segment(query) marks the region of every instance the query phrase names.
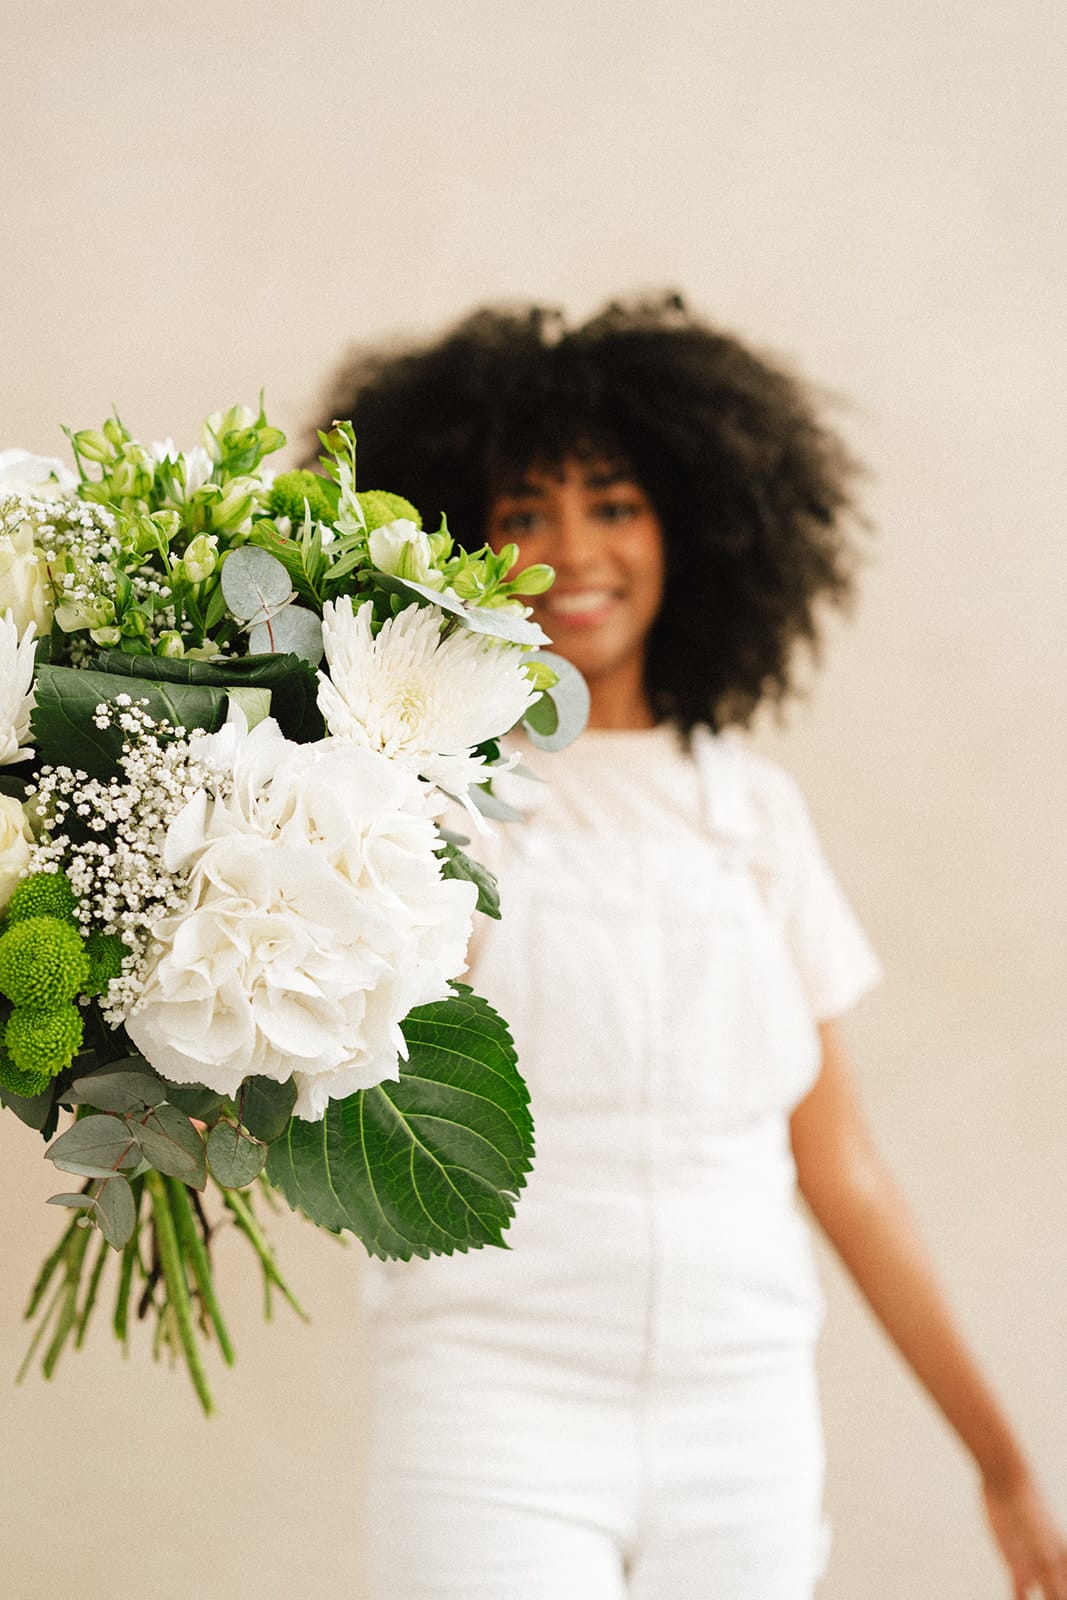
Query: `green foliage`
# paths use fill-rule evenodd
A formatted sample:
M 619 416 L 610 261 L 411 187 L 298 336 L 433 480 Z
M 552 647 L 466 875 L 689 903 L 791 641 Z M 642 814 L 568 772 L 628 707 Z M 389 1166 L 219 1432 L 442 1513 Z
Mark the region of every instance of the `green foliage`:
M 293 1121 L 286 1135 L 272 1145 L 266 1173 L 292 1205 L 323 1226 L 354 1231 L 373 1255 L 406 1259 L 500 1243 L 532 1160 L 532 1127 L 526 1087 L 516 1068 L 514 1048 L 505 1022 L 484 1001 L 459 985 L 456 997 L 414 1010 L 402 1025 L 410 1056 L 401 1065 L 400 1078 L 331 1104 L 321 1122 Z
M 403 519 L 413 522 L 417 528 L 422 529 L 422 517 L 413 504 L 401 495 L 382 490 L 368 490 L 358 492 L 357 498 L 364 515 L 365 526 L 368 533 L 397 520 Z
M 548 667 L 552 678 L 522 721 L 532 744 L 547 752 L 555 752 L 572 743 L 584 729 L 588 720 L 590 701 L 588 685 L 580 672 L 568 661 L 553 652 L 539 651 L 531 659 L 531 666 L 541 671 Z
M 80 992 L 89 976 L 90 962 L 82 936 L 71 923 L 52 915 L 36 915 L 19 920 L 0 936 L 0 990 L 18 1007 L 49 1010 L 60 1006 Z
M 459 846 L 447 840 L 439 853 L 442 861 L 442 877 L 470 881 L 477 885 L 478 893 L 476 909 L 491 918 L 499 920 L 501 915 L 499 889 L 494 875 L 478 862 L 467 856 Z
M 244 687 L 267 688 L 271 693 L 271 712 L 286 736 L 299 742 L 309 742 L 324 736 L 325 726 L 317 706 L 317 679 L 314 671 L 307 662 L 291 654 L 271 654 L 210 660 L 170 659 L 153 656 L 133 657 L 116 652 L 106 652 L 97 659 L 97 666 L 105 673 L 191 686 L 215 687 L 225 695 L 233 688 Z M 127 692 L 139 694 L 143 691 L 126 684 Z
M 85 937 L 85 948 L 90 968 L 82 990 L 87 996 L 96 997 L 103 994 L 111 980 L 119 976 L 123 961 L 128 953 L 128 948 L 117 934 L 107 934 L 94 930 Z
M 229 704 L 223 688 L 195 683 L 140 680 L 133 690 L 128 677 L 118 673 L 74 669 L 47 665 L 37 668 L 34 688 L 37 702 L 31 717 L 34 741 L 43 761 L 83 770 L 91 777 L 110 779 L 119 763 L 123 734 L 116 724 L 100 730 L 94 722 L 95 707 L 102 702 L 113 704 L 120 693 L 147 700 L 146 712 L 157 721 L 168 720 L 176 729 L 216 731 L 226 719 Z M 161 658 L 145 657 L 136 661 L 156 661 Z
M 313 519 L 329 522 L 332 518 L 337 504 L 337 488 L 320 474 L 305 470 L 296 470 L 281 474 L 273 481 L 268 500 L 268 510 L 271 517 L 288 517 L 294 526 L 303 522 L 306 509 Z
M 211 1174 L 218 1183 L 227 1188 L 243 1188 L 253 1181 L 265 1167 L 269 1146 L 258 1142 L 236 1125 L 220 1121 L 209 1133 L 207 1141 L 207 1158 Z
M 44 1069 L 25 1070 L 17 1066 L 5 1048 L 0 1048 L 0 1088 L 9 1104 L 12 1096 L 18 1100 L 38 1100 L 49 1088 L 54 1074 Z
M 296 1101 L 296 1088 L 291 1080 L 283 1083 L 261 1076 L 254 1076 L 246 1080 L 239 1099 L 240 1122 L 254 1138 L 269 1143 L 280 1137 L 287 1127 Z
M 16 1006 L 6 1023 L 3 1042 L 15 1066 L 24 1072 L 57 1074 L 69 1066 L 81 1045 L 84 1028 L 82 1013 L 73 1004 L 65 1004 L 45 1010 Z
M 37 872 L 18 883 L 7 904 L 6 913 L 9 925 L 27 918 L 46 916 L 73 922 L 77 899 L 66 873 L 60 872 Z

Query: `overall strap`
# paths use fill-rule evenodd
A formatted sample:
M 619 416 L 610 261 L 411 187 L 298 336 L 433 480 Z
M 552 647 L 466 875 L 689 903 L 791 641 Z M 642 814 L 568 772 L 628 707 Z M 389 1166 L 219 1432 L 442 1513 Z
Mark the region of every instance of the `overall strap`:
M 746 867 L 751 871 L 763 897 L 770 899 L 770 883 L 777 871 L 773 842 L 766 836 L 766 824 L 752 800 L 749 783 L 750 773 L 744 747 L 731 736 L 716 735 L 702 727 L 694 730 L 692 748 L 701 781 L 705 824 L 711 837 L 720 844 L 725 862 Z

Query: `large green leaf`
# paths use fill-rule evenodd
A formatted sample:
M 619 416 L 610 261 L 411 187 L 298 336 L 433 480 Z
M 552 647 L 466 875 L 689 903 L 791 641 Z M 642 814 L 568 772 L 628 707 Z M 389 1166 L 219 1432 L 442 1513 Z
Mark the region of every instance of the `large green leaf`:
M 399 1078 L 331 1104 L 321 1122 L 292 1121 L 287 1133 L 272 1146 L 266 1174 L 290 1202 L 320 1225 L 355 1232 L 372 1255 L 405 1259 L 501 1243 L 533 1156 L 533 1128 L 526 1087 L 518 1071 L 508 1027 L 484 1000 L 459 985 L 456 997 L 413 1010 L 402 1025 L 410 1053 Z
M 175 726 L 213 731 L 224 723 L 229 705 L 225 690 L 216 686 L 153 681 L 139 676 L 132 687 L 129 675 L 46 665 L 38 668 L 35 680 L 36 705 L 32 713 L 32 732 L 38 752 L 45 761 L 85 770 L 91 777 L 108 778 L 116 771 L 123 735 L 115 725 L 100 730 L 94 722 L 95 708 L 102 702 L 114 703 L 119 693 L 146 700 L 148 713 L 157 720 L 167 719 Z
M 300 742 L 309 742 L 324 736 L 325 726 L 317 705 L 317 675 L 308 662 L 293 654 L 264 654 L 209 660 L 128 655 L 117 651 L 101 653 L 95 664 L 106 672 L 183 684 L 215 686 L 223 690 L 241 687 L 268 688 L 271 692 L 271 711 L 286 736 Z

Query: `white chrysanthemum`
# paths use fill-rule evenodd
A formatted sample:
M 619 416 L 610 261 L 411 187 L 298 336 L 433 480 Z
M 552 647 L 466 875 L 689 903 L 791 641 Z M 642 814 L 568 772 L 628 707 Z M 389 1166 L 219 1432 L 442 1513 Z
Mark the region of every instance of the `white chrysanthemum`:
M 27 742 L 30 737 L 30 714 L 35 703 L 32 686 L 36 642 L 33 637 L 34 627 L 32 622 L 21 638 L 14 616 L 0 611 L 0 765 L 16 763 L 34 753 Z
M 328 1102 L 398 1075 L 398 1058 L 405 1050 L 399 1023 L 413 1007 L 447 996 L 449 980 L 463 970 L 477 892 L 472 884 L 442 878 L 428 792 L 415 776 L 373 752 L 336 739 L 298 746 L 285 739 L 270 718 L 250 732 L 237 724 L 194 741 L 198 760 L 232 770 L 233 785 L 225 800 L 200 794 L 171 823 L 164 851 L 167 867 L 190 877 L 186 906 L 158 924 L 140 995 L 125 1022 L 132 1041 L 164 1076 L 179 1082 L 200 1082 L 231 1096 L 250 1073 L 297 1084 L 296 1114 L 311 1121 L 321 1118 Z
M 483 759 L 470 754 L 479 744 L 509 732 L 538 697 L 523 669 L 524 650 L 463 629 L 441 636 L 441 613 L 434 607 L 409 607 L 383 625 L 376 638 L 372 637 L 370 605 L 354 611 L 348 598 L 325 604 L 323 630 L 329 677 L 319 674 L 318 703 L 331 733 L 382 753 L 459 798 L 487 776 Z

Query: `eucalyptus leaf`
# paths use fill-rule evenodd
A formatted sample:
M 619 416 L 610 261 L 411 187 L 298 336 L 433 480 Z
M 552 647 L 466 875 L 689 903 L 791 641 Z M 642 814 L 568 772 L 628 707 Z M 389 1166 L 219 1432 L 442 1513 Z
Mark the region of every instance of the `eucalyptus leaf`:
M 514 822 L 524 820 L 524 813 L 500 799 L 483 785 L 472 785 L 468 792 L 470 800 L 481 814 L 493 820 Z
M 131 1185 L 124 1176 L 114 1175 L 100 1185 L 95 1197 L 94 1217 L 101 1232 L 110 1246 L 120 1250 L 131 1238 L 136 1226 L 137 1207 Z
M 545 752 L 557 752 L 572 743 L 587 726 L 590 706 L 590 695 L 586 680 L 574 665 L 554 652 L 540 651 L 530 659 L 548 664 L 557 675 L 557 682 L 545 691 L 523 719 L 523 725 L 532 744 Z
M 77 1193 L 61 1193 L 48 1197 L 46 1204 L 59 1206 L 74 1209 L 86 1209 L 92 1207 L 94 1203 L 93 1196 L 86 1192 Z
M 296 1086 L 291 1079 L 283 1083 L 263 1076 L 254 1076 L 245 1081 L 238 1102 L 242 1124 L 254 1138 L 270 1144 L 285 1132 L 291 1117 L 297 1096 Z
M 321 1122 L 292 1121 L 286 1134 L 271 1147 L 266 1174 L 296 1208 L 324 1227 L 354 1231 L 372 1255 L 405 1259 L 500 1244 L 532 1161 L 533 1131 L 526 1087 L 516 1067 L 515 1052 L 507 1026 L 485 1001 L 461 985 L 455 997 L 413 1010 L 402 1025 L 409 1052 L 398 1082 L 386 1082 L 329 1105 Z
M 140 1112 L 159 1104 L 166 1098 L 166 1087 L 158 1078 L 145 1072 L 141 1063 L 142 1070 L 117 1070 L 113 1068 L 76 1079 L 65 1092 L 64 1098 L 72 1103 L 88 1105 L 100 1111 L 117 1113 Z
M 501 915 L 499 890 L 496 878 L 490 871 L 469 856 L 453 842 L 446 841 L 444 849 L 439 853 L 442 864 L 442 877 L 448 879 L 459 879 L 473 882 L 479 891 L 475 909 L 498 921 Z
M 289 577 L 282 563 L 271 553 L 259 546 L 246 545 L 228 552 L 221 568 L 221 587 L 228 606 L 234 616 L 245 622 L 285 605 L 293 593 Z
M 265 1167 L 270 1147 L 257 1142 L 239 1128 L 229 1123 L 219 1122 L 210 1132 L 207 1139 L 207 1159 L 212 1175 L 219 1184 L 227 1188 L 242 1188 L 252 1182 Z
M 46 1157 L 63 1170 L 86 1176 L 109 1177 L 122 1167 L 134 1167 L 140 1158 L 130 1125 L 120 1116 L 95 1114 L 78 1120 L 45 1150 Z
M 271 691 L 267 689 L 244 686 L 232 688 L 227 691 L 230 702 L 238 707 L 243 714 L 249 731 L 271 714 Z
M 141 1154 L 157 1172 L 177 1178 L 194 1188 L 201 1190 L 205 1187 L 207 1177 L 206 1160 L 203 1139 L 187 1116 L 172 1105 L 164 1104 L 150 1112 L 144 1123 L 130 1124 L 130 1131 L 136 1138 Z
M 166 1102 L 175 1107 L 188 1117 L 207 1122 L 214 1120 L 225 1103 L 225 1097 L 205 1086 L 194 1084 L 184 1084 L 180 1085 L 164 1082 Z
M 55 1102 L 56 1084 L 53 1079 L 41 1094 L 31 1097 L 23 1097 L 6 1090 L 0 1091 L 0 1104 L 8 1108 L 26 1125 L 48 1137 L 47 1127 L 55 1112 Z
M 256 622 L 249 630 L 249 646 L 254 653 L 285 652 L 295 655 L 316 667 L 321 660 L 324 652 L 322 624 L 318 616 L 304 608 L 294 604 L 274 614 L 268 619 Z

